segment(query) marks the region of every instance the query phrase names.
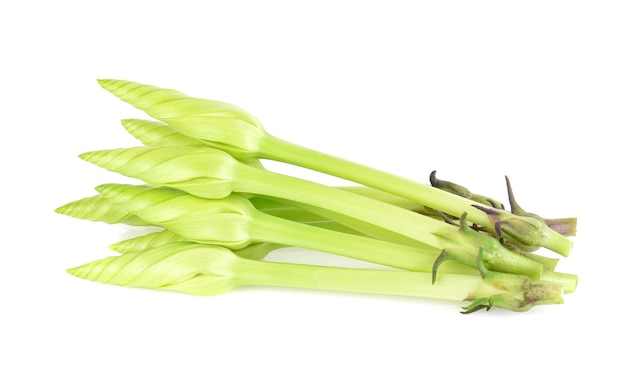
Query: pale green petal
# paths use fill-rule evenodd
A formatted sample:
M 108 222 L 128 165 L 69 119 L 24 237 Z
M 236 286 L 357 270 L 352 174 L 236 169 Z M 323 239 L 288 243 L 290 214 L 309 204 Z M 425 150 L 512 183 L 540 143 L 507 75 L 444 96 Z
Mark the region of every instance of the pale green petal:
M 136 119 L 124 119 L 121 123 L 127 131 L 146 146 L 203 146 L 206 144 L 201 141 L 184 135 L 176 131 L 166 124 L 160 122 Z
M 172 126 L 175 130 L 185 135 L 219 144 L 225 149 L 241 157 L 247 154 L 255 154 L 261 142 L 267 135 L 259 121 L 254 117 L 240 108 L 223 102 L 190 97 L 178 91 L 121 80 L 112 80 L 98 80 L 101 86 L 124 101 L 145 112 L 152 117 Z
M 110 246 L 111 249 L 121 253 L 128 253 L 144 251 L 148 249 L 154 248 L 177 242 L 193 242 L 178 235 L 169 230 L 163 230 L 161 231 L 147 234 L 128 239 L 117 243 Z M 233 252 L 239 256 L 255 260 L 262 260 L 271 252 L 277 249 L 284 248 L 285 245 L 262 242 L 249 245 Z
M 255 209 L 247 199 L 236 195 L 232 195 L 226 198 L 215 200 L 199 198 L 178 190 L 167 188 L 155 188 L 148 186 L 140 186 L 117 184 L 104 184 L 96 188 L 99 193 L 112 202 L 133 213 L 148 222 L 168 229 L 187 239 L 197 242 L 204 243 L 218 244 L 233 249 L 239 249 L 251 243 L 251 239 L 248 232 L 248 223 L 252 214 Z
M 188 242 L 190 241 L 169 230 L 164 230 L 131 238 L 114 244 L 108 247 L 120 253 L 127 253 L 138 252 L 176 242 Z
M 268 256 L 271 252 L 275 250 L 280 249 L 287 247 L 286 245 L 264 242 L 249 245 L 243 248 L 232 251 L 237 255 L 244 258 L 254 260 L 262 260 Z
M 111 224 L 120 223 L 136 226 L 145 226 L 150 224 L 140 218 L 108 200 L 99 195 L 83 198 L 66 204 L 54 210 L 58 213 L 81 219 L 107 223 Z
M 221 247 L 202 245 L 190 243 L 173 243 L 144 251 L 109 257 L 67 270 L 71 274 L 80 278 L 109 284 L 154 289 L 166 289 L 201 295 L 212 295 L 219 294 L 229 291 L 233 286 L 230 280 L 238 258 L 233 253 Z M 193 284 L 194 280 L 202 284 Z
M 98 79 L 100 86 L 124 101 L 160 120 L 185 116 L 201 115 L 242 119 L 254 125 L 260 125 L 254 117 L 237 106 L 227 103 L 208 99 L 194 98 L 173 89 L 167 89 L 125 80 L 105 79 Z
M 180 147 L 139 147 L 94 151 L 81 154 L 82 159 L 112 171 L 117 172 L 129 177 L 137 178 L 152 184 L 161 185 L 171 185 L 181 189 L 192 188 L 202 186 L 203 192 L 202 197 L 221 198 L 226 196 L 232 192 L 232 182 L 237 165 L 242 164 L 225 152 L 207 147 Z
M 430 282 L 430 273 L 389 270 L 357 269 L 298 264 L 263 262 L 242 258 L 221 247 L 189 243 L 173 243 L 144 251 L 105 258 L 68 270 L 70 274 L 85 279 L 114 285 L 153 289 L 169 290 L 198 295 L 216 295 L 225 293 L 238 286 L 249 285 L 277 286 L 370 293 L 456 300 L 475 300 L 465 309 L 469 312 L 484 308 L 499 307 L 515 311 L 525 311 L 538 304 L 558 304 L 563 302 L 563 291 L 560 285 L 548 282 L 533 281 L 523 276 L 487 271 L 484 279 L 479 276 L 443 274 L 435 285 Z

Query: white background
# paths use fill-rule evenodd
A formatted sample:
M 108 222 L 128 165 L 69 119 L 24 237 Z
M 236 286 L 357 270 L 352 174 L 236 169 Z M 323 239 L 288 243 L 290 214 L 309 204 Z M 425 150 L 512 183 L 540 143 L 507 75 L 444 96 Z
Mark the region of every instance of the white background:
M 457 2 L 337 1 L 74 2 L 64 1 L 5 2 L 0 8 L 2 166 L 3 255 L 0 267 L 0 390 L 129 391 L 256 391 L 395 391 L 479 388 L 497 390 L 623 390 L 624 323 L 622 319 L 624 286 L 623 189 L 626 70 L 626 13 L 622 2 L 598 1 Z M 188 94 L 233 103 L 256 115 L 274 136 L 425 182 L 431 169 L 478 192 L 505 200 L 504 175 L 510 175 L 522 207 L 548 217 L 578 216 L 579 230 L 571 256 L 561 262 L 559 270 L 580 275 L 579 289 L 563 305 L 538 307 L 522 314 L 494 310 L 463 316 L 458 303 L 271 288 L 245 288 L 217 297 L 198 297 L 103 285 L 74 278 L 64 270 L 111 254 L 106 245 L 135 234 L 122 227 L 79 221 L 53 213 L 55 207 L 94 193 L 94 185 L 124 179 L 81 161 L 76 155 L 85 151 L 137 145 L 118 123 L 123 118 L 144 116 L 98 87 L 96 78 L 118 78 L 177 89 Z M 311 253 L 283 252 L 276 258 L 302 260 Z M 309 178 L 333 184 L 328 178 L 297 172 Z

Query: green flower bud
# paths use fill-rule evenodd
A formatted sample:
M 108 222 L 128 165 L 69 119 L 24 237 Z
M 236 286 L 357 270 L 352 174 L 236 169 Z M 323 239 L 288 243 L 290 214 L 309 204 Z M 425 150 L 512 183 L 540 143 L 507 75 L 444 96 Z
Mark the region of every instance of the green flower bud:
M 146 146 L 202 146 L 206 145 L 202 141 L 183 135 L 164 123 L 146 120 L 130 119 L 126 119 L 121 122 L 127 131 Z
M 116 243 L 109 246 L 110 249 L 120 253 L 127 253 L 138 252 L 176 242 L 190 242 L 190 241 L 168 230 L 163 230 L 161 231 L 155 232 L 127 239 Z
M 233 249 L 238 249 L 246 246 L 251 243 L 249 223 L 253 214 L 256 210 L 248 200 L 235 194 L 222 199 L 214 200 L 200 198 L 181 191 L 169 188 L 155 188 L 147 186 L 139 186 L 115 184 L 105 184 L 97 187 L 97 191 L 112 202 L 133 213 L 148 222 L 165 228 L 189 240 L 201 243 L 217 244 Z
M 211 148 L 201 147 L 136 147 L 132 148 L 94 151 L 81 154 L 80 158 L 109 170 L 123 174 L 129 177 L 137 178 L 152 184 L 164 186 L 170 186 L 184 190 L 198 196 L 216 199 L 226 197 L 233 191 L 232 184 L 236 168 L 242 164 L 225 152 Z
M 242 109 L 227 103 L 206 99 L 194 98 L 177 91 L 121 80 L 99 80 L 99 84 L 105 89 L 124 101 L 147 113 L 148 115 L 165 123 L 181 134 L 200 140 L 209 144 L 218 144 L 220 148 L 240 158 L 253 156 L 258 152 L 260 144 L 267 134 L 258 120 Z
M 237 262 L 238 257 L 225 248 L 191 243 L 174 243 L 138 252 L 109 257 L 67 270 L 71 274 L 80 278 L 115 285 L 169 290 L 198 295 L 216 295 L 230 291 L 234 286 L 232 282 L 233 269 Z
M 107 199 L 98 194 L 94 196 L 88 197 L 68 203 L 56 209 L 55 212 L 65 215 L 80 219 L 84 219 L 96 222 L 102 222 L 112 224 L 117 223 L 121 223 L 134 226 L 144 226 L 149 224 L 135 215 L 112 203 Z

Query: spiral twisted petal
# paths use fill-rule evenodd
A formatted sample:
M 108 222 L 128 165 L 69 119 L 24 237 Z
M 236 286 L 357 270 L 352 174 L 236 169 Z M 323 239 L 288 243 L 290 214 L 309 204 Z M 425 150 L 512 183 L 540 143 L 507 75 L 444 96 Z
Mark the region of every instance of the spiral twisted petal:
M 162 230 L 162 231 L 151 233 L 121 241 L 110 246 L 111 249 L 121 253 L 129 253 L 142 251 L 153 248 L 159 247 L 170 243 L 179 242 L 187 242 L 189 241 L 169 230 Z
M 248 222 L 252 219 L 254 208 L 248 200 L 240 196 L 232 195 L 226 198 L 214 200 L 196 197 L 185 192 L 169 188 L 155 188 L 147 186 L 140 186 L 117 184 L 105 184 L 97 187 L 97 191 L 105 197 L 148 222 L 166 228 L 188 240 L 203 243 L 216 244 L 228 247 L 232 249 L 237 249 L 247 246 L 252 240 L 248 231 Z
M 108 200 L 100 195 L 83 198 L 66 204 L 56 209 L 55 212 L 80 219 L 84 219 L 96 222 L 102 222 L 111 224 L 120 223 L 136 226 L 144 226 L 150 224 L 140 218 Z
M 138 147 L 93 151 L 81 154 L 81 158 L 96 165 L 129 177 L 137 178 L 155 185 L 168 186 L 184 189 L 186 185 L 193 189 L 202 188 L 197 192 L 201 192 L 200 196 L 211 198 L 224 198 L 232 192 L 232 182 L 235 176 L 236 166 L 241 164 L 225 152 L 210 148 L 202 147 L 183 147 L 170 146 L 166 147 Z
M 146 146 L 205 146 L 206 144 L 199 140 L 181 134 L 166 124 L 160 122 L 136 119 L 124 119 L 121 123 L 128 132 Z
M 67 272 L 77 277 L 108 284 L 155 289 L 165 289 L 200 295 L 212 295 L 219 294 L 229 291 L 234 285 L 231 281 L 233 277 L 233 271 L 238 259 L 233 253 L 222 247 L 189 243 L 173 243 L 167 245 L 138 252 L 109 257 L 69 269 Z
M 217 143 L 227 148 L 231 147 L 238 152 L 252 154 L 258 150 L 261 141 L 267 134 L 258 120 L 254 117 L 240 108 L 227 103 L 212 100 L 190 97 L 178 91 L 122 80 L 105 79 L 97 81 L 102 87 L 124 101 L 145 112 L 152 117 L 169 125 L 177 131 L 185 135 L 213 143 Z

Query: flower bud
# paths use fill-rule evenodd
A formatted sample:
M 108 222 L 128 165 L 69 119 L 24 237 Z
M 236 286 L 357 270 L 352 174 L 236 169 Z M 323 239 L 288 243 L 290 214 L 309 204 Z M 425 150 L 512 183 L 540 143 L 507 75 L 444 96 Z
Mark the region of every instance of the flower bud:
M 222 149 L 240 158 L 252 157 L 256 154 L 263 139 L 268 136 L 259 121 L 247 112 L 231 104 L 207 99 L 194 98 L 177 91 L 121 80 L 108 80 L 98 80 L 102 87 L 122 100 L 143 111 L 150 116 L 167 124 L 182 134 L 202 141 L 208 144 L 217 144 Z
M 148 222 L 165 228 L 191 241 L 202 243 L 217 244 L 233 249 L 237 249 L 247 246 L 252 240 L 249 235 L 248 224 L 255 209 L 247 199 L 236 195 L 232 195 L 222 199 L 215 200 L 200 198 L 178 190 L 169 188 L 155 188 L 147 186 L 139 186 L 116 184 L 105 184 L 97 187 L 97 191 L 112 202 L 118 205 Z
M 236 166 L 242 164 L 223 151 L 205 147 L 174 147 L 137 147 L 94 151 L 81 154 L 82 159 L 112 171 L 153 184 L 163 186 L 171 186 L 188 191 L 195 190 L 191 192 L 202 197 L 218 199 L 228 196 L 232 191 L 232 182 Z
M 142 251 L 104 258 L 68 270 L 68 273 L 80 278 L 103 283 L 135 287 L 170 290 L 199 295 L 215 295 L 224 293 L 235 287 L 232 283 L 233 270 L 239 258 L 228 250 L 222 247 L 189 243 L 173 243 L 167 245 Z

